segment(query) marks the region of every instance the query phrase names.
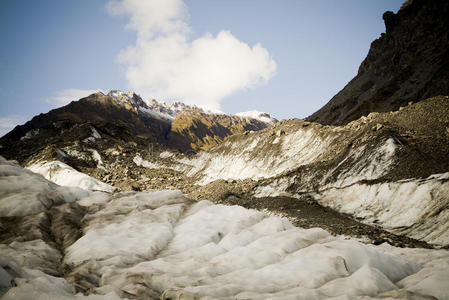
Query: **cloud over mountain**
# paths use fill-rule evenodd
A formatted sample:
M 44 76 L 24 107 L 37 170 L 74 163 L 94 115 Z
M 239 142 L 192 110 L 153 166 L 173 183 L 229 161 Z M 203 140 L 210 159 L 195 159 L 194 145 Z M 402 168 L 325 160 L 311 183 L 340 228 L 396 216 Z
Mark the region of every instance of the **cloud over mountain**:
M 269 81 L 274 75 L 276 70 L 276 63 L 265 48 L 258 44 L 251 46 L 237 39 L 230 31 L 224 30 L 215 35 L 208 33 L 196 39 L 191 39 L 186 5 L 180 0 L 153 0 L 149 1 L 123 0 L 121 1 L 110 1 L 107 5 L 108 12 L 112 15 L 127 16 L 129 20 L 126 28 L 137 32 L 136 44 L 130 46 L 119 54 L 118 60 L 127 67 L 126 75 L 130 88 L 146 96 L 161 99 L 180 99 L 189 104 L 194 104 L 215 109 L 220 109 L 220 103 L 225 97 L 242 90 L 254 88 Z

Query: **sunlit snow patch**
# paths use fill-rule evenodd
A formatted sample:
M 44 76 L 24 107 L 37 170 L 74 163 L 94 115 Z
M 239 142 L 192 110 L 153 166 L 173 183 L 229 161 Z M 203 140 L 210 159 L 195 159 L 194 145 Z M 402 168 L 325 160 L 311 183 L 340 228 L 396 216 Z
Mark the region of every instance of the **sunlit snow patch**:
M 154 169 L 161 168 L 161 166 L 160 165 L 143 159 L 140 155 L 136 155 L 133 159 L 133 161 L 137 166 L 141 166 L 147 168 Z
M 37 163 L 27 167 L 30 170 L 43 176 L 47 179 L 59 185 L 66 186 L 74 187 L 78 187 L 87 190 L 94 190 L 108 192 L 112 192 L 115 188 L 83 173 L 79 172 L 66 164 L 59 161 L 51 161 L 53 162 Z

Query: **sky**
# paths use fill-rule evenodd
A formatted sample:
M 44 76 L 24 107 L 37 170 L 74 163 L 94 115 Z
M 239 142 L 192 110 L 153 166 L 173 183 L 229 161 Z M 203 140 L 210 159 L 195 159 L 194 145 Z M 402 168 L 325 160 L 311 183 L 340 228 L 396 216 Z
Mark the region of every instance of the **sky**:
M 0 135 L 40 113 L 44 113 L 97 91 L 106 92 L 113 89 L 136 92 L 144 98 L 169 102 L 180 101 L 230 113 L 252 110 L 264 111 L 279 119 L 307 117 L 325 104 L 357 74 L 358 67 L 367 54 L 371 43 L 385 30 L 381 15 L 388 10 L 397 12 L 403 1 L 391 0 L 364 1 L 360 0 L 284 0 L 280 1 L 268 0 L 84 0 L 49 1 L 2 0 L 0 4 L 0 32 L 2 39 L 0 50 Z

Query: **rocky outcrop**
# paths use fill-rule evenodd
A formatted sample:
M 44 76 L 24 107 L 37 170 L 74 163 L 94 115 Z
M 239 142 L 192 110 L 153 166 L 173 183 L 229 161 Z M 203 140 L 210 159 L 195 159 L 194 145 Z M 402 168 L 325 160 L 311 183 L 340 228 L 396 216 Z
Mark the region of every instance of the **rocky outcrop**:
M 367 115 L 371 112 L 383 112 L 395 110 L 402 106 L 406 106 L 410 102 L 416 102 L 438 95 L 449 95 L 449 17 L 449 3 L 444 0 L 408 0 L 396 14 L 387 11 L 383 16 L 387 32 L 373 42 L 367 56 L 360 66 L 358 73 L 349 83 L 322 108 L 309 117 L 308 120 L 324 124 L 341 125 Z

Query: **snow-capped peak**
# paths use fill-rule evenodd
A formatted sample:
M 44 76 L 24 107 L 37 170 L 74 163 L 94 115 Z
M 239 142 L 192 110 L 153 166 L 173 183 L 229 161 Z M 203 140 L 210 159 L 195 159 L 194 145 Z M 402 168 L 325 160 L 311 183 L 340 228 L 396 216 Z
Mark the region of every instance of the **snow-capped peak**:
M 195 110 L 195 111 L 206 114 L 224 114 L 220 111 L 215 111 L 205 108 L 194 105 L 189 105 L 179 101 L 172 102 L 170 105 L 162 101 L 154 100 L 156 99 L 151 99 L 151 100 L 146 101 L 147 108 L 140 108 L 141 111 L 152 115 L 160 117 L 167 120 L 172 121 L 177 115 L 179 113 L 183 111 Z
M 111 90 L 107 95 L 113 98 L 117 101 L 124 104 L 129 104 L 136 108 L 143 106 L 143 107 L 147 106 L 140 96 L 133 92 L 128 92 L 128 93 L 117 90 Z
M 278 120 L 270 116 L 271 115 L 265 112 L 261 112 L 256 110 L 251 110 L 253 111 L 242 112 L 236 113 L 236 117 L 237 116 L 245 118 L 250 118 L 259 120 L 266 123 L 273 124 L 277 123 L 279 121 Z
M 213 110 L 195 105 L 190 105 L 179 101 L 175 101 L 170 104 L 153 99 L 146 101 L 143 100 L 140 96 L 133 92 L 125 92 L 117 90 L 111 90 L 107 95 L 113 98 L 124 106 L 130 105 L 135 109 L 145 114 L 161 118 L 171 122 L 177 115 L 179 113 L 183 111 L 194 110 L 201 113 L 210 114 L 226 114 L 218 110 Z M 258 120 L 271 125 L 276 123 L 278 121 L 267 113 L 254 110 L 252 111 L 236 113 L 236 116 L 243 118 L 257 119 Z

